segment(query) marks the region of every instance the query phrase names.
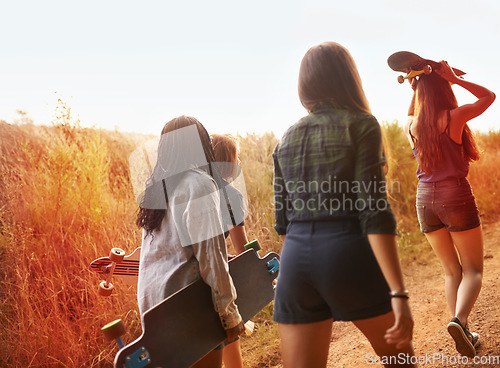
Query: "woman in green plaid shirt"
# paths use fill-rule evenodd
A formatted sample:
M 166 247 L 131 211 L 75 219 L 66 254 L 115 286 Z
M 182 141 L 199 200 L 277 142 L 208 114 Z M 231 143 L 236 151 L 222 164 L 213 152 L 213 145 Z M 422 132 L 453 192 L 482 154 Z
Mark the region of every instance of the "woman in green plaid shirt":
M 382 145 L 381 129 L 376 119 L 371 115 L 356 66 L 349 52 L 337 43 L 327 42 L 311 48 L 302 59 L 299 76 L 299 98 L 309 113 L 286 132 L 273 153 L 275 168 L 274 190 L 277 232 L 285 238 L 281 256 L 281 266 L 276 295 L 274 318 L 278 323 L 282 342 L 282 357 L 285 368 L 307 368 L 326 367 L 334 320 L 352 321 L 369 340 L 376 353 L 367 352 L 365 363 L 378 363 L 387 366 L 415 366 L 412 339 L 413 321 L 408 304 L 408 297 L 400 267 L 395 238 L 396 221 L 387 201 L 384 171 L 385 160 Z

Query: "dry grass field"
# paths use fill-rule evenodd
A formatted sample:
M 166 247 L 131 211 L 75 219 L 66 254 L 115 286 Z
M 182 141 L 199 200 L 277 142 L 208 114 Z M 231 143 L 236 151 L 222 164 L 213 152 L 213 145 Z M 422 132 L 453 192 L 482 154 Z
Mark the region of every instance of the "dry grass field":
M 122 318 L 129 329 L 124 340 L 130 341 L 139 335 L 141 330 L 134 288 L 118 283 L 112 297 L 104 298 L 97 296 L 98 277 L 89 270 L 90 260 L 108 254 L 111 247 L 121 247 L 129 252 L 140 244 L 140 231 L 134 224 L 137 207 L 130 183 L 128 164 L 129 155 L 143 141 L 150 137 L 80 127 L 79 122 L 72 118 L 70 108 L 61 102 L 52 126 L 0 124 L 0 367 L 111 367 L 117 344 L 104 342 L 100 328 L 116 318 Z M 281 251 L 281 242 L 273 229 L 274 215 L 272 197 L 272 152 L 278 140 L 272 133 L 250 134 L 240 138 L 242 164 L 250 209 L 246 223 L 250 240 L 258 238 L 265 251 Z M 424 238 L 419 234 L 413 202 L 416 188 L 415 163 L 402 129 L 396 124 L 384 124 L 388 162 L 388 185 L 391 202 L 399 223 L 399 243 L 402 256 L 408 258 L 425 257 L 429 249 L 420 245 Z M 480 134 L 479 140 L 484 152 L 483 158 L 471 167 L 470 179 L 484 219 L 493 219 L 499 212 L 500 133 Z M 242 337 L 245 363 L 248 367 L 272 367 L 279 363 L 279 339 L 276 326 L 272 322 L 272 304 L 256 317 L 257 330 L 253 335 Z

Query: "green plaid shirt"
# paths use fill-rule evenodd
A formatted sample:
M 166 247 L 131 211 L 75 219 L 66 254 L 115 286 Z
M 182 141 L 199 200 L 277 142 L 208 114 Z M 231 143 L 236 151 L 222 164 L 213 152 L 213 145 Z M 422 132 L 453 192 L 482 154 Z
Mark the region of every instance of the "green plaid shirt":
M 278 234 L 286 234 L 287 225 L 293 221 L 320 221 L 340 219 L 358 219 L 364 234 L 396 234 L 396 224 L 394 216 L 387 200 L 384 167 L 386 161 L 383 152 L 381 128 L 374 116 L 360 112 L 356 113 L 327 107 L 315 110 L 288 129 L 274 151 L 274 189 L 276 224 L 275 228 Z

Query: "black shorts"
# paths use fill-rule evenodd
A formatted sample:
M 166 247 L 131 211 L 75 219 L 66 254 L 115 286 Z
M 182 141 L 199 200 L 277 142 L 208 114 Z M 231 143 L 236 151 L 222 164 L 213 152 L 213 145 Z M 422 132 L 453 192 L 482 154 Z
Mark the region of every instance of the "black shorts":
M 281 255 L 280 268 L 276 292 L 274 315 L 274 320 L 279 323 L 289 324 L 312 323 L 332 318 L 338 321 L 352 321 L 375 317 L 392 311 L 388 286 L 372 251 L 366 235 L 361 234 L 358 220 L 342 220 L 323 222 L 295 222 L 289 225 Z

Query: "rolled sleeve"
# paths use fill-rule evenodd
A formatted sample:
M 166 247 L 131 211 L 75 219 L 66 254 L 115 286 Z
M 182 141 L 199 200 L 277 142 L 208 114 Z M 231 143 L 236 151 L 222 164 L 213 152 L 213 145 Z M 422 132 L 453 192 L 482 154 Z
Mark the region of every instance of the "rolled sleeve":
M 285 235 L 288 224 L 288 220 L 286 214 L 286 206 L 288 195 L 285 183 L 279 164 L 277 157 L 277 153 L 279 145 L 275 149 L 273 154 L 274 166 L 274 176 L 273 187 L 274 195 L 275 217 L 276 220 L 275 229 L 279 235 Z
M 386 162 L 383 150 L 381 128 L 377 121 L 374 117 L 370 117 L 360 122 L 356 136 L 356 145 L 357 151 L 355 165 L 355 181 L 360 189 L 358 193 L 358 202 L 363 204 L 359 212 L 359 218 L 362 231 L 366 234 L 396 234 L 396 221 L 387 198 L 384 166 Z
M 242 320 L 237 307 L 234 302 L 236 298 L 236 291 L 229 273 L 224 237 L 222 235 L 193 245 L 193 251 L 199 263 L 200 273 L 204 281 L 211 287 L 212 293 L 212 299 L 215 311 L 219 314 L 224 329 L 229 329 L 236 326 Z
M 190 196 L 182 216 L 186 232 L 184 237 L 191 247 L 199 265 L 200 274 L 205 283 L 210 286 L 212 293 L 212 299 L 215 311 L 219 314 L 222 323 L 225 329 L 235 327 L 242 319 L 235 304 L 236 292 L 229 271 L 226 245 L 221 222 L 220 199 L 216 184 L 211 179 L 207 180 L 205 176 L 200 176 L 199 180 L 193 182 L 192 186 L 183 188 Z

